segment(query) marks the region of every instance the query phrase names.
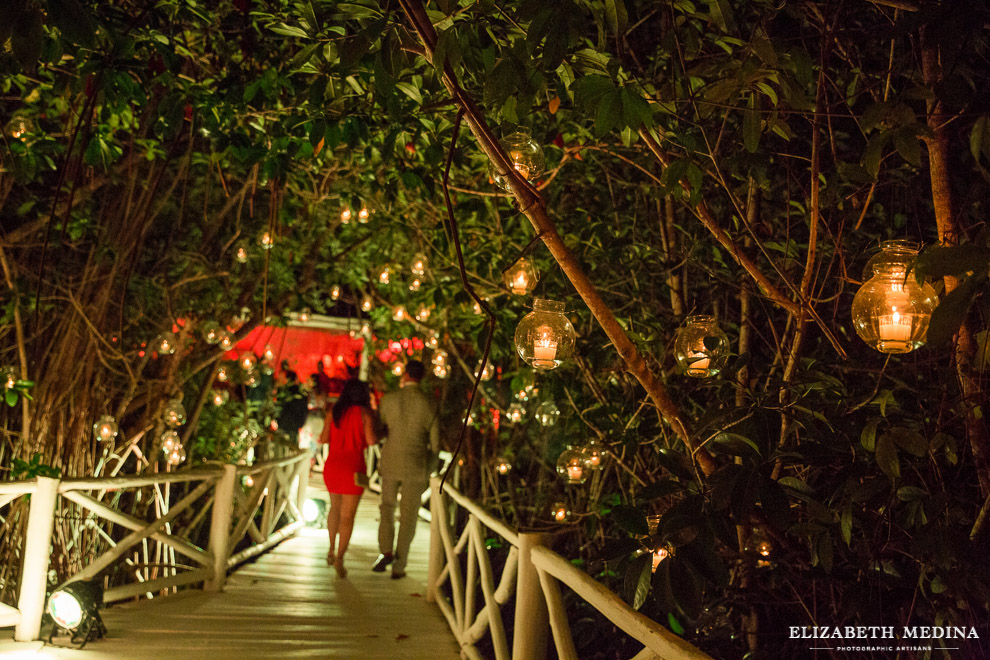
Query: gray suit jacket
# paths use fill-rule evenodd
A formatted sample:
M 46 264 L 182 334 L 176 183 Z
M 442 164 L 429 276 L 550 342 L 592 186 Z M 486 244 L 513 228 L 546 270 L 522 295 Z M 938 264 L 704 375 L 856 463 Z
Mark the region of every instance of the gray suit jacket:
M 437 410 L 433 401 L 415 385 L 408 385 L 399 390 L 385 395 L 380 403 L 379 412 L 382 422 L 387 426 L 387 434 L 382 446 L 379 470 L 383 477 L 427 480 L 439 450 L 439 431 Z

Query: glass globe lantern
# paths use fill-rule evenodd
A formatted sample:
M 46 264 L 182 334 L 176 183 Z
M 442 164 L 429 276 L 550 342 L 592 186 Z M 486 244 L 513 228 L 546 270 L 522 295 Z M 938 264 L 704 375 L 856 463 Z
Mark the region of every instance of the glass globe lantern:
M 350 208 L 344 207 L 341 211 L 340 218 L 342 224 L 349 224 L 352 217 L 352 212 Z
M 231 351 L 234 347 L 234 343 L 232 339 L 228 333 L 223 332 L 220 337 L 218 344 L 220 348 L 224 351 Z
M 178 446 L 181 446 L 181 439 L 178 433 L 175 431 L 170 430 L 162 433 L 159 438 L 162 451 L 167 454 Z
M 339 299 L 341 294 L 341 287 L 338 285 L 333 285 L 330 291 L 330 295 L 331 299 L 335 301 Z
M 536 369 L 549 370 L 556 368 L 573 352 L 576 336 L 574 328 L 564 314 L 564 302 L 536 299 L 534 303 L 534 311 L 525 316 L 516 328 L 514 340 L 517 351 L 521 358 Z
M 362 207 L 358 213 L 358 219 L 359 223 L 364 224 L 368 223 L 370 216 L 370 212 L 368 208 Z
M 416 319 L 421 322 L 427 321 L 430 317 L 432 312 L 429 308 L 422 304 L 417 311 L 416 315 Z
M 424 343 L 427 348 L 436 349 L 439 345 L 439 340 L 437 336 L 431 334 Z
M 15 387 L 17 379 L 16 373 L 17 373 L 13 366 L 0 367 L 0 380 L 3 384 L 4 390 L 9 390 Z
M 882 240 L 879 245 L 880 250 L 869 259 L 863 271 L 862 279 L 865 281 L 873 277 L 875 266 L 879 263 L 899 262 L 909 269 L 922 246 L 920 243 L 907 239 Z
M 186 458 L 186 453 L 184 448 L 181 443 L 170 450 L 166 456 L 167 463 L 172 466 L 180 465 Z
M 541 425 L 546 427 L 555 425 L 560 417 L 560 411 L 553 401 L 548 400 L 541 403 L 537 408 L 534 415 L 536 419 Z
M 228 382 L 230 374 L 226 366 L 221 366 L 217 368 L 216 376 L 216 380 L 220 382 Z
M 522 421 L 525 416 L 525 409 L 521 404 L 513 403 L 508 408 L 506 412 L 506 417 L 510 423 L 514 424 Z
M 204 323 L 201 329 L 202 335 L 206 342 L 211 345 L 215 345 L 220 342 L 223 332 L 219 324 L 211 320 L 210 322 Z
M 242 244 L 238 244 L 235 250 L 235 260 L 239 263 L 245 263 L 249 260 L 249 255 L 247 247 L 245 244 L 241 243 Z
M 211 399 L 214 406 L 218 407 L 224 405 L 229 399 L 229 393 L 225 390 L 216 390 L 213 394 Z
M 251 371 L 257 365 L 257 358 L 252 352 L 245 352 L 240 357 L 238 363 L 241 368 L 246 371 Z
M 604 468 L 604 453 L 602 448 L 597 441 L 591 440 L 581 448 L 588 460 L 589 467 L 593 470 L 598 471 Z
M 95 439 L 100 442 L 106 442 L 115 438 L 118 434 L 119 428 L 117 423 L 113 416 L 109 415 L 102 415 L 96 422 L 93 427 L 93 431 Z
M 508 269 L 503 274 L 503 282 L 508 289 L 514 294 L 519 295 L 524 295 L 533 290 L 538 282 L 539 278 L 537 271 L 531 262 L 523 256 Z
M 269 362 L 273 361 L 275 357 L 275 353 L 273 347 L 270 345 L 266 345 L 264 349 L 263 356 L 264 361 Z
M 260 235 L 259 239 L 259 243 L 261 247 L 265 250 L 269 250 L 273 248 L 274 244 L 274 237 L 270 231 L 265 231 Z
M 7 125 L 6 132 L 10 135 L 12 139 L 26 141 L 29 135 L 33 130 L 33 123 L 29 117 L 24 114 L 19 116 L 14 116 Z
M 433 372 L 436 377 L 440 379 L 446 379 L 449 373 L 448 367 L 444 365 L 438 365 L 440 364 L 434 366 Z
M 379 283 L 384 284 L 390 284 L 390 279 L 391 271 L 389 267 L 385 265 L 379 273 L 378 278 Z
M 426 256 L 421 253 L 417 253 L 414 258 L 410 266 L 410 272 L 415 276 L 424 277 L 428 261 Z
M 675 359 L 682 370 L 687 376 L 702 378 L 716 375 L 722 370 L 727 362 L 730 348 L 727 335 L 721 329 L 713 316 L 698 315 L 687 317 L 675 335 L 674 348 Z
M 421 287 L 422 284 L 420 279 L 416 278 L 409 284 L 409 291 L 418 291 Z
M 163 418 L 166 424 L 170 427 L 178 427 L 185 423 L 186 419 L 186 411 L 180 400 L 171 400 L 166 406 L 163 414 Z
M 481 362 L 479 361 L 474 371 L 474 377 L 478 378 L 480 370 L 480 377 L 482 381 L 490 381 L 494 374 L 495 370 L 494 365 L 490 362 L 486 362 L 483 369 L 481 367 Z
M 556 467 L 558 474 L 567 481 L 568 484 L 581 484 L 585 482 L 591 472 L 587 457 L 584 452 L 578 449 L 570 448 L 561 453 L 558 459 Z
M 400 305 L 394 309 L 393 314 L 393 320 L 399 322 L 403 322 L 408 320 L 409 316 L 407 311 L 404 306 Z
M 517 131 L 505 137 L 501 142 L 514 168 L 521 176 L 529 181 L 533 181 L 545 171 L 545 157 L 543 149 L 532 137 L 528 128 L 519 128 Z M 494 163 L 489 162 L 489 174 L 498 187 L 506 191 L 510 190 L 508 178 L 500 174 Z
M 362 299 L 361 306 L 362 311 L 367 312 L 371 310 L 373 306 L 373 302 L 370 296 L 366 296 Z
M 496 473 L 502 476 L 507 475 L 512 469 L 512 464 L 507 458 L 503 457 L 498 457 L 495 461 L 494 466 L 493 466 Z
M 431 360 L 432 364 L 439 366 L 447 366 L 449 362 L 449 356 L 446 350 L 441 349 L 434 352 Z
M 554 522 L 562 523 L 567 522 L 571 515 L 571 512 L 565 502 L 556 502 L 551 508 L 551 516 Z
M 872 259 L 873 275 L 855 294 L 852 305 L 852 319 L 857 335 L 873 348 L 883 353 L 898 354 L 908 353 L 924 344 L 930 318 L 938 302 L 937 296 L 930 286 L 920 286 L 908 272 L 917 254 L 917 248 L 907 246 L 900 242 L 889 242 L 898 244 L 888 246 Z
M 162 332 L 155 340 L 155 351 L 160 355 L 167 355 L 174 354 L 176 350 L 177 340 L 176 336 L 171 332 Z
M 402 376 L 405 372 L 405 365 L 401 361 L 397 361 L 391 368 L 391 373 L 396 376 Z

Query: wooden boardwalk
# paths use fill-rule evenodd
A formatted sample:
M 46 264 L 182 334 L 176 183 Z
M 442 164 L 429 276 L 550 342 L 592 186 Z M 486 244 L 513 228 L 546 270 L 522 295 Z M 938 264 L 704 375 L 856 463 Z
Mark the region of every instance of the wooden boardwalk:
M 439 660 L 459 658 L 459 648 L 439 610 L 425 600 L 430 525 L 421 520 L 413 545 L 405 579 L 391 580 L 389 573 L 374 573 L 369 569 L 377 555 L 378 496 L 368 490 L 359 507 L 358 518 L 347 559 L 348 577 L 341 581 L 325 562 L 328 541 L 325 529 L 306 529 L 231 575 L 223 593 L 212 594 L 192 589 L 167 598 L 116 605 L 102 611 L 110 637 L 90 643 L 83 651 L 57 649 L 49 646 L 25 657 L 83 660 L 109 659 L 290 658 L 392 659 Z M 310 492 L 315 497 L 323 490 L 314 483 Z

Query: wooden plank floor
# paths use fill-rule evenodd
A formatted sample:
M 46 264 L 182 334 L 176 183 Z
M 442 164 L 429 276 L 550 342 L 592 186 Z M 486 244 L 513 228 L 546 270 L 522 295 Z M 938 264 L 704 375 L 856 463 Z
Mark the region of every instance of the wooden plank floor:
M 378 496 L 367 490 L 361 504 L 347 559 L 349 577 L 341 581 L 325 562 L 328 541 L 325 529 L 306 529 L 231 575 L 223 593 L 209 594 L 193 589 L 168 598 L 113 606 L 102 612 L 110 637 L 90 643 L 83 651 L 45 648 L 32 657 L 84 660 L 113 659 L 280 658 L 311 657 L 353 659 L 443 659 L 459 657 L 459 649 L 439 609 L 425 600 L 430 525 L 421 520 L 410 553 L 406 579 L 392 580 L 388 573 L 374 573 L 369 569 L 377 555 Z M 320 484 L 311 488 L 311 496 L 327 497 Z

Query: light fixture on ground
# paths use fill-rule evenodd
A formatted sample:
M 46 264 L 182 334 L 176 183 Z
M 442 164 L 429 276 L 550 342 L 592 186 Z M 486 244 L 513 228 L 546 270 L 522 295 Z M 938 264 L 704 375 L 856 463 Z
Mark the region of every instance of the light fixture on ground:
M 556 368 L 573 352 L 576 336 L 573 326 L 563 313 L 565 308 L 564 302 L 536 299 L 534 303 L 534 311 L 526 315 L 516 328 L 514 340 L 517 352 L 521 358 L 536 369 L 549 370 Z
M 106 442 L 114 439 L 118 434 L 119 428 L 117 423 L 113 416 L 109 415 L 102 415 L 96 422 L 93 427 L 93 431 L 95 439 L 100 442 Z
M 106 635 L 107 630 L 98 611 L 103 601 L 103 587 L 100 579 L 73 582 L 64 585 L 55 590 L 48 599 L 47 610 L 55 625 L 49 636 L 49 643 L 58 628 L 70 633 L 73 644 L 80 643 L 80 649 L 93 639 L 98 639 Z
M 524 295 L 533 290 L 538 281 L 538 274 L 532 263 L 523 256 L 518 261 L 503 273 L 503 281 L 505 285 L 513 294 L 520 295 Z
M 535 419 L 543 426 L 554 426 L 560 417 L 560 411 L 553 401 L 548 400 L 541 403 L 537 408 L 534 415 Z
M 501 143 L 507 154 L 513 168 L 526 180 L 533 181 L 545 171 L 545 157 L 543 147 L 533 139 L 528 128 L 520 127 L 516 131 L 502 139 Z M 489 162 L 489 175 L 498 187 L 506 191 L 510 190 L 507 176 L 502 175 L 495 166 L 494 162 Z
M 521 422 L 525 416 L 525 409 L 521 404 L 513 403 L 508 408 L 506 412 L 506 417 L 510 423 L 515 424 Z
M 309 498 L 304 501 L 301 512 L 304 521 L 308 527 L 322 527 L 326 524 L 327 510 L 327 501 L 317 498 Z
M 873 275 L 855 294 L 852 305 L 852 320 L 857 334 L 870 346 L 883 353 L 898 354 L 907 353 L 924 344 L 931 315 L 939 301 L 934 290 L 928 285 L 919 285 L 910 270 L 917 255 L 917 248 L 903 241 L 893 241 L 884 244 L 884 249 L 871 260 Z
M 687 376 L 702 378 L 716 375 L 723 369 L 728 359 L 730 349 L 727 335 L 721 330 L 714 316 L 704 315 L 694 315 L 686 318 L 683 324 L 677 331 L 674 343 L 674 355 L 679 367 Z
M 565 502 L 556 502 L 551 509 L 551 514 L 554 521 L 559 523 L 566 522 L 570 517 L 571 513 Z
M 503 476 L 508 474 L 512 469 L 512 465 L 510 461 L 505 457 L 497 457 L 495 461 L 493 466 L 496 473 Z
M 163 416 L 165 423 L 170 427 L 175 427 L 180 426 L 186 422 L 186 411 L 181 401 L 176 399 L 169 402 L 164 409 Z
M 570 484 L 583 484 L 589 476 L 590 468 L 587 457 L 584 452 L 579 449 L 569 448 L 560 454 L 556 466 L 558 474 L 562 477 Z

